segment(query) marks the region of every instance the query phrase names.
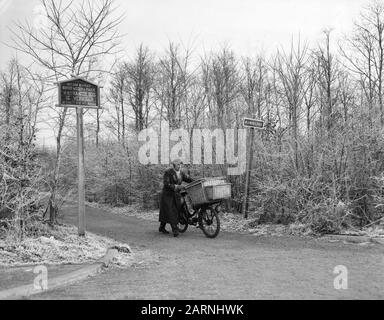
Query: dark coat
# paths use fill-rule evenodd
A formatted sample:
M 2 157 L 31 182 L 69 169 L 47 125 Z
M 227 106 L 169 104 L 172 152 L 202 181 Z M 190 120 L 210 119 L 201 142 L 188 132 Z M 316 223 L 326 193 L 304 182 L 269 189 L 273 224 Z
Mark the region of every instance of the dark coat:
M 181 180 L 178 179 L 176 171 L 172 168 L 166 171 L 164 175 L 163 182 L 164 186 L 163 187 L 160 203 L 160 208 L 159 221 L 163 223 L 168 223 L 172 225 L 177 225 L 179 218 L 179 214 L 181 207 L 181 197 L 180 193 L 176 190 L 176 186 L 180 186 L 183 181 L 189 183 L 194 181 L 187 175 L 181 170 Z

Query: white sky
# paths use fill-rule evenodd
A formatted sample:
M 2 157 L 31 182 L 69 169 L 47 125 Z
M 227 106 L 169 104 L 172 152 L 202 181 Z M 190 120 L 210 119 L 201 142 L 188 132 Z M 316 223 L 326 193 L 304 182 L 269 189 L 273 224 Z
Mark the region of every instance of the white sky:
M 365 0 L 217 0 L 116 0 L 116 3 L 127 16 L 121 26 L 121 33 L 126 34 L 124 45 L 129 55 L 141 42 L 157 51 L 162 50 L 170 40 L 187 44 L 193 44 L 197 52 L 209 51 L 220 46 L 225 43 L 231 46 L 239 55 L 253 55 L 261 50 L 268 52 L 273 51 L 280 46 L 285 46 L 290 42 L 292 35 L 297 36 L 300 32 L 301 38 L 313 42 L 320 38 L 322 29 L 331 27 L 335 29 L 335 36 L 349 30 L 353 20 L 364 5 L 369 2 Z M 12 26 L 14 20 L 34 20 L 39 0 L 0 0 L 0 69 L 14 53 L 1 42 L 9 42 L 9 32 L 7 28 Z
M 322 38 L 322 29 L 327 28 L 334 28 L 333 37 L 337 38 L 350 30 L 353 22 L 362 8 L 369 3 L 369 0 L 217 0 L 116 0 L 116 4 L 119 8 L 119 12 L 125 12 L 125 18 L 121 26 L 121 33 L 126 34 L 123 44 L 128 58 L 141 43 L 156 51 L 163 51 L 169 40 L 176 42 L 182 42 L 186 45 L 192 45 L 198 55 L 228 44 L 239 55 L 253 56 L 262 51 L 266 53 L 274 52 L 279 47 L 285 47 L 290 43 L 292 36 L 298 37 L 299 32 L 301 39 L 309 41 L 312 45 Z M 7 28 L 12 27 L 14 20 L 28 20 L 32 22 L 37 16 L 40 0 L 0 0 L 0 69 L 4 68 L 5 64 L 15 53 L 4 44 L 10 42 L 10 32 Z M 39 134 L 44 141 L 52 141 L 53 133 L 45 130 Z M 23 62 L 23 56 L 18 56 Z

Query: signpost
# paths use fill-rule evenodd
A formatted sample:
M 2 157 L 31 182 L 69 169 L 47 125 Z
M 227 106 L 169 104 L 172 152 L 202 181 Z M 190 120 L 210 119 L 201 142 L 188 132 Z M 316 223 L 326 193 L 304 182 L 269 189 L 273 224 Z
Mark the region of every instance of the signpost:
M 260 130 L 264 129 L 264 121 L 256 119 L 245 118 L 243 124 L 245 128 L 250 128 L 249 149 L 247 159 L 247 167 L 246 174 L 245 189 L 243 202 L 242 209 L 242 213 L 246 220 L 248 217 L 248 207 L 249 197 L 250 181 L 252 168 L 253 156 L 253 149 L 255 134 L 256 129 Z
M 75 78 L 63 81 L 58 83 L 58 96 L 59 102 L 58 107 L 71 108 L 76 108 L 77 124 L 77 134 L 78 156 L 78 232 L 79 236 L 85 236 L 85 179 L 84 156 L 84 144 L 83 121 L 83 108 L 99 109 L 101 108 L 100 99 L 100 87 L 97 85 L 85 79 L 78 77 Z
M 245 118 L 243 123 L 245 127 L 253 129 L 264 129 L 264 121 L 256 119 L 246 118 Z

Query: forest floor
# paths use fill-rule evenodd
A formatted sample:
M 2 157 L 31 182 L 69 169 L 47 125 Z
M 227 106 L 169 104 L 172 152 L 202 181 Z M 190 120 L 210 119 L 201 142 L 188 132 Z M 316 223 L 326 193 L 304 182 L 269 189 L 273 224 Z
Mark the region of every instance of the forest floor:
M 112 269 L 97 276 L 75 284 L 31 297 L 35 299 L 218 299 L 384 299 L 384 247 L 370 243 L 360 245 L 352 244 L 335 243 L 311 237 L 300 237 L 284 234 L 280 236 L 243 234 L 224 231 L 215 240 L 207 239 L 199 229 L 192 228 L 178 238 L 160 234 L 158 230 L 158 222 L 110 212 L 109 210 L 87 207 L 87 230 L 123 243 L 129 243 L 136 256 L 140 257 L 132 267 L 123 269 Z M 343 266 L 347 269 L 348 290 L 339 290 L 335 289 L 335 278 L 339 275 L 334 273 L 338 266 Z M 76 224 L 77 218 L 76 205 L 68 205 L 63 211 L 63 219 L 65 223 Z

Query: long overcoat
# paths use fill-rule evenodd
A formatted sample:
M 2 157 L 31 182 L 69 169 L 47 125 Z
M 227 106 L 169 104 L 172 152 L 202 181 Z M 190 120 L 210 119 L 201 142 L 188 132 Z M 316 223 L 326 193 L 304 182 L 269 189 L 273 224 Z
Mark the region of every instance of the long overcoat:
M 159 221 L 163 223 L 168 223 L 172 225 L 177 225 L 179 218 L 179 214 L 181 207 L 181 197 L 180 193 L 176 190 L 176 186 L 180 186 L 183 181 L 189 183 L 194 181 L 188 175 L 181 171 L 181 179 L 178 178 L 176 172 L 172 167 L 165 172 L 163 180 L 163 188 L 160 203 L 160 208 Z

